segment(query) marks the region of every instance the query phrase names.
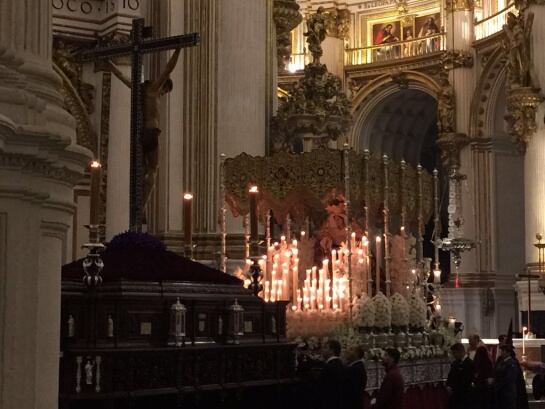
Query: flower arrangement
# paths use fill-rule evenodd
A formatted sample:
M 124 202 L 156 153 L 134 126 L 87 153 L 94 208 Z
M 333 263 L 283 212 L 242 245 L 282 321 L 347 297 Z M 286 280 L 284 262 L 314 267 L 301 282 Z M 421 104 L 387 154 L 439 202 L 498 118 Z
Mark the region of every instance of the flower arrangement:
M 147 233 L 139 233 L 127 231 L 114 236 L 107 246 L 108 251 L 126 252 L 129 253 L 138 252 L 144 250 L 166 251 L 166 246 L 161 240 Z
M 427 320 L 427 308 L 425 303 L 422 297 L 415 293 L 412 293 L 409 298 L 409 306 L 410 310 L 409 319 L 409 324 L 410 328 L 414 331 L 421 331 L 425 328 Z
M 373 301 L 375 309 L 375 327 L 376 327 L 384 331 L 388 331 L 391 325 L 391 304 L 387 297 L 381 292 L 379 292 L 374 296 Z
M 364 292 L 359 299 L 355 302 L 354 315 L 354 321 L 357 326 L 365 328 L 370 329 L 375 325 L 375 306 L 373 300 Z
M 406 329 L 409 324 L 410 309 L 408 303 L 404 297 L 400 293 L 395 293 L 391 298 L 391 321 L 392 327 L 394 327 L 401 330 Z

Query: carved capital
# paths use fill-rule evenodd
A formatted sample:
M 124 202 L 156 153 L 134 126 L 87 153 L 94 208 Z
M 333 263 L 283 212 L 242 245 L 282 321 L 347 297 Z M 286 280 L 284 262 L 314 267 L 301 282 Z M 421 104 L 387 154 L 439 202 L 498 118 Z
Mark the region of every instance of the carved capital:
M 507 101 L 507 114 L 504 116 L 508 124 L 509 132 L 521 153 L 526 152 L 526 147 L 536 129 L 536 114 L 537 108 L 543 100 L 538 89 L 527 87 L 516 88 L 509 90 Z
M 447 133 L 440 133 L 436 142 L 441 151 L 441 157 L 444 165 L 451 173 L 457 171 L 460 167 L 460 153 L 463 148 L 469 144 L 470 138 L 466 135 L 462 133 L 449 132 Z
M 448 70 L 458 68 L 469 68 L 473 67 L 474 59 L 473 61 L 473 56 L 470 52 L 462 50 L 447 50 L 443 52 L 442 61 L 443 69 Z
M 349 39 L 350 21 L 350 11 L 347 9 L 336 9 L 326 13 L 326 25 L 327 35 L 332 37 L 336 37 L 340 39 Z
M 446 0 L 446 4 L 445 8 L 447 13 L 451 12 L 462 11 L 469 11 L 473 12 L 475 7 L 475 1 L 473 0 Z

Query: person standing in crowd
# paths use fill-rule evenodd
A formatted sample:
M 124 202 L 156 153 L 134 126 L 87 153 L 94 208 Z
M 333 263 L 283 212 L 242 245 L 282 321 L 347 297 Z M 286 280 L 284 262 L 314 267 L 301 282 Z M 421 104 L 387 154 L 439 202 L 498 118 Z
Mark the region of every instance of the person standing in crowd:
M 345 382 L 344 403 L 344 408 L 351 409 L 362 409 L 363 405 L 364 395 L 367 382 L 367 374 L 363 358 L 364 356 L 364 349 L 360 346 L 356 346 L 347 351 L 346 358 L 348 365 L 345 371 L 346 378 Z
M 400 352 L 396 349 L 388 348 L 383 359 L 383 364 L 386 370 L 386 374 L 379 390 L 377 397 L 375 409 L 403 409 L 404 387 L 404 381 L 399 369 L 398 365 L 400 358 Z
M 494 374 L 494 370 L 492 361 L 485 346 L 479 346 L 476 351 L 473 361 L 474 367 L 474 395 L 475 409 L 493 409 L 493 392 L 492 387 Z
M 323 355 L 326 360 L 325 364 L 321 371 L 318 383 L 319 388 L 316 395 L 319 400 L 319 407 L 334 409 L 339 409 L 343 408 L 343 385 L 345 370 L 344 366 L 340 358 L 341 350 L 341 344 L 336 340 L 329 340 L 325 345 L 323 351 Z
M 472 383 L 474 375 L 474 365 L 471 359 L 466 354 L 465 348 L 461 343 L 457 343 L 451 346 L 451 351 L 454 357 L 454 360 L 451 365 L 446 384 L 449 396 L 448 401 L 448 405 L 449 409 L 467 409 L 473 403 L 471 394 L 472 390 Z
M 467 354 L 470 359 L 473 360 L 477 351 L 478 347 L 482 346 L 486 348 L 485 344 L 481 341 L 480 336 L 477 334 L 473 334 L 468 337 L 468 341 L 469 343 Z
M 499 347 L 500 357 L 497 362 L 495 373 L 495 388 L 496 408 L 501 409 L 517 409 L 517 393 L 519 388 L 517 387 L 518 375 L 518 366 L 513 356 L 511 345 L 504 344 Z

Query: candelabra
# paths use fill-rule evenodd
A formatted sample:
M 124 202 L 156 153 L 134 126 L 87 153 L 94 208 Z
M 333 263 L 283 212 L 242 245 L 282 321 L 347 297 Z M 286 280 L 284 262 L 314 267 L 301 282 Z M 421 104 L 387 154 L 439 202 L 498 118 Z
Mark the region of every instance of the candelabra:
M 101 273 L 104 267 L 104 263 L 100 253 L 104 250 L 105 246 L 99 240 L 100 235 L 99 232 L 104 225 L 94 224 L 84 226 L 89 230 L 89 242 L 81 246 L 89 251 L 87 255 L 83 260 L 82 265 L 84 271 L 83 282 L 90 289 L 94 289 L 102 284 L 102 278 Z
M 443 162 L 449 173 L 448 180 L 449 192 L 448 213 L 449 223 L 448 236 L 440 240 L 436 239 L 436 246 L 442 250 L 450 252 L 455 268 L 455 286 L 457 289 L 460 285 L 459 276 L 459 268 L 462 260 L 461 257 L 463 252 L 471 250 L 476 246 L 473 240 L 463 237 L 463 226 L 464 222 L 463 218 L 461 189 L 462 183 L 466 179 L 466 175 L 459 173 L 460 163 L 460 152 L 469 142 L 469 138 L 464 134 L 451 132 L 442 134 L 438 138 L 437 143 L 442 152 Z

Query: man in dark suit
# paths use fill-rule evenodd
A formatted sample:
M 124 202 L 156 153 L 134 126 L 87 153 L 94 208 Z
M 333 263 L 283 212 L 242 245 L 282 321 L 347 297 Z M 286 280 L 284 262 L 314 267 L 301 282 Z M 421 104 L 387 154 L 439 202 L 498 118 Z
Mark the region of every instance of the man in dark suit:
M 339 342 L 335 340 L 329 340 L 325 345 L 323 351 L 323 355 L 326 360 L 325 364 L 320 374 L 318 385 L 319 388 L 316 395 L 319 400 L 319 407 L 334 409 L 339 409 L 343 408 L 343 384 L 345 369 L 340 357 L 341 350 L 341 346 Z
M 386 354 L 383 359 L 383 364 L 386 370 L 386 374 L 380 388 L 377 396 L 375 409 L 403 409 L 404 393 L 404 381 L 399 369 L 398 365 L 400 357 L 400 352 L 396 349 L 390 348 L 386 350 Z
M 356 346 L 347 351 L 346 358 L 349 363 L 345 371 L 346 380 L 344 384 L 345 388 L 344 397 L 344 407 L 348 409 L 363 409 L 363 404 L 364 394 L 367 382 L 367 375 L 365 365 L 363 360 L 364 354 L 364 350 L 360 346 Z
M 451 346 L 451 350 L 454 357 L 454 360 L 451 365 L 446 384 L 449 396 L 449 409 L 466 409 L 471 406 L 471 399 L 472 383 L 474 375 L 474 367 L 473 362 L 466 354 L 465 348 L 461 343 L 457 343 Z

